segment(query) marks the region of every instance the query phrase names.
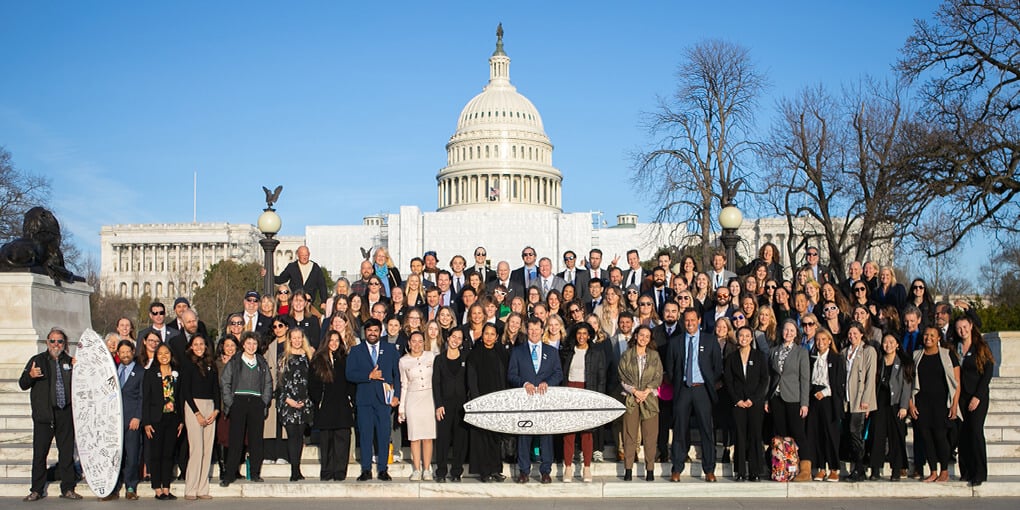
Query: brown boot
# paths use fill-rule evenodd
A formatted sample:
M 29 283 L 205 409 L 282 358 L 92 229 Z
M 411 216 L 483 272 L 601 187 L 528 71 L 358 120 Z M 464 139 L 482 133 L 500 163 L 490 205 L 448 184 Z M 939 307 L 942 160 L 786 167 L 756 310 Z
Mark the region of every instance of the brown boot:
M 801 460 L 799 466 L 800 467 L 799 472 L 795 478 L 791 481 L 798 482 L 804 482 L 811 481 L 811 470 L 812 464 L 810 460 Z

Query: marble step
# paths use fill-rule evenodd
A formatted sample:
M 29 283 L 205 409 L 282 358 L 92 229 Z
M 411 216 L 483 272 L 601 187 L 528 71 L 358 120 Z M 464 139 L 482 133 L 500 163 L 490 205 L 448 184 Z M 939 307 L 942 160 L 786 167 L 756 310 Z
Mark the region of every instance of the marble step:
M 563 483 L 558 480 L 551 484 L 541 485 L 535 476 L 526 484 L 518 484 L 508 481 L 501 483 L 481 483 L 472 476 L 459 483 L 409 482 L 396 480 L 389 482 L 357 482 L 352 479 L 342 482 L 324 482 L 304 481 L 292 483 L 283 478 L 267 478 L 265 483 L 237 482 L 226 488 L 213 484 L 209 493 L 215 498 L 363 498 L 380 499 L 491 498 L 658 498 L 735 498 L 753 500 L 799 498 L 821 498 L 844 500 L 865 496 L 876 498 L 911 498 L 952 497 L 956 498 L 1020 496 L 1020 477 L 994 477 L 980 487 L 972 488 L 960 481 L 932 484 L 911 481 L 891 482 L 834 483 L 823 482 L 783 483 L 764 481 L 757 483 L 738 483 L 722 477 L 714 484 L 705 483 L 699 478 L 684 476 L 679 484 L 660 479 L 653 482 L 638 480 L 630 482 L 596 477 L 593 483 Z M 28 493 L 29 478 L 9 478 L 0 482 L 0 497 L 19 498 Z M 85 484 L 80 484 L 76 490 L 88 499 L 96 497 Z M 183 482 L 175 482 L 171 490 L 182 499 L 184 492 Z M 140 496 L 146 500 L 152 499 L 152 490 L 140 485 Z M 51 498 L 56 496 L 55 483 L 48 487 Z

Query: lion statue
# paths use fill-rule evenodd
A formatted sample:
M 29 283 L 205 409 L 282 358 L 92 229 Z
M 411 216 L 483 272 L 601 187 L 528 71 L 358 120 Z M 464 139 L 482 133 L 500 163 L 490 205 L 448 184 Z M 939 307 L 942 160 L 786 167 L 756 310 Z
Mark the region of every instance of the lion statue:
M 13 240 L 0 247 L 0 272 L 15 272 L 26 271 L 50 276 L 58 287 L 62 281 L 71 282 L 84 280 L 75 275 L 65 267 L 63 255 L 60 247 L 62 239 L 58 220 L 50 211 L 42 207 L 33 207 L 25 213 L 22 232 L 22 237 Z

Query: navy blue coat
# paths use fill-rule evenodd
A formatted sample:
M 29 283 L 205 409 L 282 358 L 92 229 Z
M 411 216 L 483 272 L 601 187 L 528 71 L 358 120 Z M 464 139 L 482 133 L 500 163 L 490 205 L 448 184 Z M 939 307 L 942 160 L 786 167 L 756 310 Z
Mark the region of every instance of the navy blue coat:
M 399 358 L 400 354 L 394 344 L 380 341 L 376 344 L 379 349 L 377 359 L 377 364 L 383 375 L 383 381 L 369 379 L 369 375 L 376 365 L 373 365 L 368 342 L 363 342 L 353 347 L 349 354 L 345 371 L 348 382 L 357 384 L 356 401 L 356 406 L 372 406 L 379 405 L 390 407 L 390 403 L 385 400 L 384 382 L 393 386 L 394 396 L 400 396 Z
M 145 371 L 144 367 L 140 363 L 135 362 L 130 372 L 127 380 L 121 388 L 122 394 L 122 407 L 125 426 L 133 419 L 142 419 L 142 387 Z
M 543 382 L 550 386 L 556 386 L 561 384 L 563 380 L 563 374 L 558 350 L 549 345 L 541 344 L 541 362 L 539 372 L 535 372 L 531 357 L 531 342 L 526 343 L 512 349 L 508 370 L 508 381 L 511 388 L 522 388 L 527 382 L 537 386 Z

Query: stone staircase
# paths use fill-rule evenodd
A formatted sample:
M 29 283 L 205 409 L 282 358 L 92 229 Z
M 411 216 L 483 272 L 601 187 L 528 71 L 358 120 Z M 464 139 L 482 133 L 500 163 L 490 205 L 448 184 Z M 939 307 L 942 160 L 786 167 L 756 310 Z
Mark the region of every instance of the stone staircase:
M 622 482 L 623 464 L 609 461 L 593 464 L 594 483 L 581 483 L 579 478 L 570 484 L 561 483 L 563 465 L 553 467 L 554 484 L 541 486 L 535 479 L 525 487 L 511 482 L 482 484 L 469 474 L 462 483 L 408 482 L 411 466 L 407 460 L 389 467 L 394 482 L 355 482 L 361 467 L 352 460 L 346 482 L 318 482 L 318 448 L 306 446 L 302 460 L 302 473 L 309 479 L 298 483 L 289 482 L 290 465 L 263 465 L 262 475 L 266 483 L 238 482 L 225 489 L 213 484 L 213 497 L 262 497 L 439 498 L 472 497 L 544 498 L 553 497 L 593 498 L 676 497 L 753 497 L 757 498 L 852 497 L 973 497 L 1020 496 L 1020 376 L 992 379 L 991 406 L 985 429 L 988 447 L 990 481 L 974 489 L 959 481 L 940 484 L 925 484 L 914 481 L 847 483 L 777 483 L 769 481 L 754 484 L 730 482 L 732 464 L 718 464 L 719 484 L 702 483 L 700 462 L 689 463 L 680 485 L 668 483 L 669 464 L 656 465 L 657 480 L 652 483 L 643 481 L 644 465 L 635 465 L 635 482 Z M 31 469 L 31 424 L 28 392 L 21 391 L 17 383 L 22 366 L 0 367 L 0 497 L 21 497 L 27 494 Z M 77 487 L 84 496 L 93 495 L 84 482 Z M 510 478 L 517 468 L 508 464 L 502 472 Z M 57 451 L 53 447 L 48 460 L 51 465 L 56 462 Z M 179 481 L 173 492 L 183 497 L 183 483 Z M 152 495 L 143 482 L 139 488 L 142 496 Z M 612 451 L 607 450 L 606 459 L 616 458 Z M 56 484 L 47 489 L 55 496 Z M 404 459 L 411 458 L 405 448 Z

